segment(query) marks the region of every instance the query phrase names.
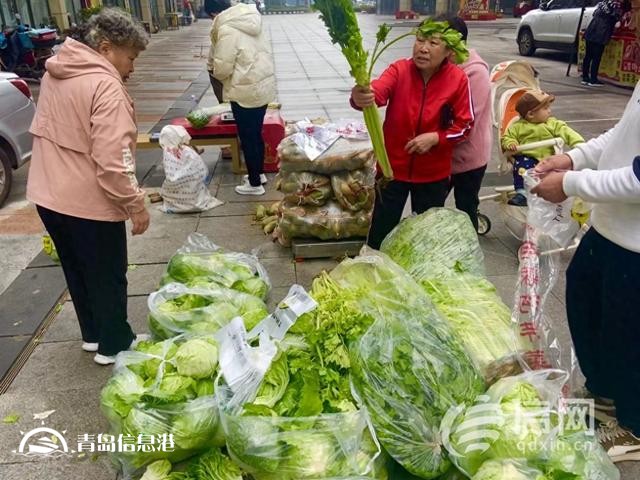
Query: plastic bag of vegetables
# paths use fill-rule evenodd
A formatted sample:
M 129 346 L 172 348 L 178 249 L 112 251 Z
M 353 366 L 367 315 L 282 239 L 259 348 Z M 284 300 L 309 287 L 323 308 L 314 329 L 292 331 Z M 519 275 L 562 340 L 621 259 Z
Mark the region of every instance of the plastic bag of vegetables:
M 343 208 L 352 211 L 364 210 L 368 211 L 372 209 L 375 201 L 375 181 L 376 171 L 372 168 L 364 168 L 356 170 L 342 172 L 332 175 L 331 180 L 331 185 L 337 200 Z
M 352 260 L 345 260 L 331 272 L 331 278 L 343 289 L 350 291 L 358 307 L 375 318 L 375 322 L 350 350 L 352 381 L 361 403 L 368 410 L 377 436 L 385 450 L 410 473 L 425 479 L 437 478 L 453 468 L 440 441 L 439 429 L 441 420 L 449 408 L 460 403 L 473 401 L 484 389 L 484 383 L 467 354 L 453 334 L 447 322 L 443 320 L 420 286 L 401 268 L 383 254 L 365 251 L 364 255 Z
M 311 172 L 328 175 L 345 170 L 353 170 L 367 167 L 372 168 L 375 164 L 375 157 L 369 141 L 355 140 L 339 138 L 326 150 L 316 158 L 310 159 L 306 153 L 303 145 L 301 145 L 308 136 L 299 132 L 282 140 L 278 147 L 279 168 L 282 172 Z
M 264 302 L 258 297 L 220 286 L 214 283 L 196 279 L 190 283 L 193 287 L 176 283 L 169 283 L 148 297 L 149 316 L 148 317 L 150 330 L 155 338 L 164 339 L 186 333 L 201 334 L 214 333 L 238 316 L 242 317 L 247 328 L 252 328 L 268 315 L 268 310 Z
M 577 480 L 618 480 L 619 473 L 600 445 L 587 424 L 574 421 L 578 417 L 563 413 L 564 407 L 560 408 L 561 390 L 568 378 L 566 372 L 559 370 L 537 370 L 499 380 L 472 404 L 453 406 L 442 421 L 441 434 L 450 458 L 460 470 L 475 479 L 483 470 L 488 461 L 516 460 L 543 473 L 542 479 L 569 478 Z
M 282 172 L 278 175 L 277 182 L 277 189 L 284 193 L 284 200 L 293 205 L 301 205 L 320 206 L 325 204 L 332 194 L 331 181 L 328 176 L 306 172 L 292 172 L 288 173 Z
M 224 384 L 216 386 L 216 396 L 219 402 L 221 419 L 227 440 L 227 449 L 232 459 L 244 470 L 258 480 L 351 479 L 387 479 L 379 447 L 370 433 L 365 412 L 349 405 L 351 410 L 338 413 L 321 414 L 323 406 L 319 389 L 319 378 L 306 371 L 300 376 L 295 372 L 303 366 L 300 359 L 288 358 L 286 351 L 267 353 L 261 341 L 261 345 L 251 348 L 250 358 L 255 360 L 254 370 L 245 372 L 231 385 Z M 257 371 L 265 372 L 261 382 L 255 382 Z M 238 362 L 233 361 L 229 363 L 237 370 Z
M 380 250 L 388 255 L 417 280 L 432 279 L 458 272 L 468 272 L 481 277 L 484 276 L 484 256 L 478 240 L 477 234 L 467 215 L 460 211 L 448 208 L 433 208 L 424 213 L 404 219 L 384 240 Z
M 101 391 L 101 410 L 108 420 L 112 434 L 117 435 L 121 434 L 133 439 L 132 447 L 115 454 L 125 473 L 131 473 L 156 460 L 165 459 L 175 462 L 180 461 L 215 445 L 224 445 L 224 438 L 219 419 L 217 404 L 214 394 L 214 380 L 218 372 L 218 342 L 211 336 L 180 336 L 160 342 L 140 342 L 133 351 L 122 352 L 117 356 L 113 375 Z M 157 446 L 163 438 L 166 448 L 146 451 L 136 451 L 136 442 L 140 435 L 153 436 Z
M 340 205 L 333 201 L 329 201 L 326 205 L 319 207 L 303 207 L 284 204 L 281 208 L 281 216 L 278 226 L 281 233 L 285 239 L 312 237 L 318 238 L 322 240 L 341 239 L 367 236 L 371 219 L 371 211 L 364 211 L 352 212 L 343 210 Z
M 438 310 L 451 326 L 454 334 L 460 341 L 476 366 L 489 384 L 500 378 L 521 373 L 522 369 L 518 356 L 525 351 L 526 347 L 520 336 L 516 334 L 516 327 L 511 318 L 511 311 L 502 301 L 495 288 L 488 280 L 466 273 L 460 273 L 455 275 L 431 280 L 423 280 L 421 284 Z
M 258 260 L 256 256 L 237 252 L 226 252 L 203 235 L 198 233 L 191 233 L 182 247 L 173 255 L 168 264 L 166 274 L 161 281 L 161 285 L 173 282 L 187 284 L 196 279 L 205 279 L 219 284 L 225 287 L 266 299 L 271 288 L 267 272 Z
M 159 460 L 149 465 L 140 480 L 243 480 L 243 476 L 239 467 L 233 463 L 231 459 L 223 453 L 220 448 L 212 448 L 189 461 L 186 466 L 181 466 L 179 470 L 172 471 L 172 466 L 170 462 L 166 460 Z

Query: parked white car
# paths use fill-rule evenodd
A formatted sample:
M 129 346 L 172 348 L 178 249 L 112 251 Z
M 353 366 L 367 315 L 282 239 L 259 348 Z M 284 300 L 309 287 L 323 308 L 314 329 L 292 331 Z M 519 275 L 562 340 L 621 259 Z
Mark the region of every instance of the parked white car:
M 520 54 L 524 56 L 532 56 L 538 48 L 543 48 L 557 50 L 571 50 L 574 44 L 577 29 L 583 0 L 551 0 L 540 4 L 540 8 L 528 12 L 522 17 L 518 27 L 516 39 Z M 591 20 L 598 0 L 586 0 L 586 8 L 580 29 L 585 29 Z
M 29 87 L 26 82 L 13 73 L 9 72 L 0 72 L 0 207 L 6 199 L 11 188 L 12 180 L 12 170 L 20 167 L 30 159 L 32 148 L 32 137 L 29 130 L 35 111 L 35 104 Z

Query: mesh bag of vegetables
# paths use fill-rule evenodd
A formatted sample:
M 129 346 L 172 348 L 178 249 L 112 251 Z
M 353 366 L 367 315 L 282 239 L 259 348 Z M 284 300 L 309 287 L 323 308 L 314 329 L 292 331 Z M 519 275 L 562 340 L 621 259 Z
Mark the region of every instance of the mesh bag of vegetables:
M 226 252 L 203 235 L 198 233 L 191 233 L 182 247 L 173 255 L 168 264 L 166 273 L 161 281 L 161 285 L 173 282 L 186 284 L 197 279 L 211 281 L 228 288 L 266 299 L 271 287 L 267 272 L 258 260 L 256 256 L 237 252 Z
M 301 205 L 320 206 L 325 204 L 332 194 L 331 181 L 327 176 L 310 172 L 282 172 L 278 175 L 277 182 L 277 189 L 284 193 L 284 200 L 293 205 Z
M 148 299 L 149 316 L 148 317 L 150 330 L 154 337 L 160 339 L 170 338 L 185 333 L 203 334 L 214 333 L 227 324 L 234 318 L 240 316 L 248 328 L 252 328 L 269 314 L 265 304 L 260 298 L 244 293 L 201 280 L 195 280 L 191 286 L 175 283 L 170 283 L 150 295 Z
M 421 281 L 422 286 L 441 314 L 450 324 L 455 335 L 460 341 L 487 383 L 491 384 L 500 378 L 521 373 L 522 369 L 519 355 L 527 349 L 521 337 L 516 334 L 516 325 L 512 322 L 510 309 L 504 304 L 493 285 L 486 279 L 467 273 L 460 273 L 453 276 Z
M 282 140 L 278 147 L 279 169 L 284 172 L 311 172 L 320 174 L 329 175 L 345 170 L 353 170 L 365 167 L 372 168 L 375 164 L 375 157 L 369 141 L 355 140 L 343 138 L 339 138 L 327 149 L 321 154 L 315 158 L 311 159 L 305 151 L 304 145 L 311 137 L 299 132 Z
M 460 403 L 473 401 L 484 389 L 484 383 L 469 357 L 419 285 L 401 268 L 383 254 L 364 251 L 364 255 L 352 260 L 345 260 L 331 272 L 331 277 L 341 289 L 347 290 L 354 296 L 356 307 L 375 318 L 375 322 L 350 349 L 352 382 L 362 405 L 368 410 L 377 436 L 385 450 L 410 473 L 426 479 L 437 478 L 453 468 L 440 441 L 439 429 L 441 420 L 449 408 Z
M 370 210 L 373 208 L 375 197 L 375 183 L 376 171 L 372 168 L 365 168 L 356 170 L 342 172 L 332 175 L 331 180 L 331 185 L 338 203 L 344 208 L 351 211 Z
M 281 208 L 281 216 L 278 226 L 281 233 L 285 239 L 297 238 L 314 237 L 322 240 L 341 239 L 367 236 L 371 219 L 371 211 L 362 210 L 357 212 L 345 211 L 337 202 L 329 201 L 326 205 L 319 207 L 305 207 L 283 204 Z
M 149 463 L 162 459 L 178 462 L 215 445 L 224 446 L 224 438 L 214 392 L 214 380 L 218 371 L 218 342 L 211 336 L 183 336 L 159 342 L 140 342 L 133 351 L 121 352 L 117 357 L 113 375 L 101 391 L 101 410 L 108 420 L 113 434 L 132 439 L 130 446 L 115 454 L 125 473 L 131 474 Z M 136 452 L 136 443 L 141 435 L 148 439 L 150 435 L 155 440 L 149 444 L 157 446 L 164 441 L 164 449 L 154 448 Z
M 450 458 L 460 470 L 473 479 L 493 478 L 487 472 L 500 472 L 485 465 L 490 461 L 519 461 L 523 465 L 537 469 L 542 473 L 541 479 L 619 480 L 619 473 L 598 442 L 584 417 L 576 416 L 560 401 L 562 388 L 568 378 L 568 374 L 561 370 L 537 370 L 499 380 L 472 404 L 453 406 L 442 421 L 441 434 Z
M 484 277 L 484 256 L 478 240 L 477 234 L 469 218 L 465 213 L 449 208 L 433 208 L 422 214 L 404 219 L 384 240 L 380 250 L 402 267 L 416 280 L 431 279 L 449 275 L 455 272 L 467 272 Z

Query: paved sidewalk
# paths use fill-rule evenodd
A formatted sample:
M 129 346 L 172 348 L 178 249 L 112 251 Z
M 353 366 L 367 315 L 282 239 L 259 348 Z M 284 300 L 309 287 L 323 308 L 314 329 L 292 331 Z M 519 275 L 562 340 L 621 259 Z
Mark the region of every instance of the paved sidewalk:
M 72 304 L 63 300 L 33 346 L 34 350 L 6 393 L 0 395 L 0 418 L 15 412 L 21 417 L 17 425 L 0 424 L 0 478 L 4 480 L 45 478 L 49 480 L 115 480 L 116 474 L 103 454 L 47 461 L 13 454 L 24 432 L 41 425 L 33 417 L 34 413 L 56 410 L 45 422 L 47 426 L 65 433 L 66 439 L 75 440 L 79 434 L 107 432 L 107 424 L 100 413 L 98 395 L 112 369 L 94 365 L 90 354 L 80 351 L 80 336 Z M 330 269 L 337 264 L 332 260 L 319 260 L 294 263 L 288 250 L 271 243 L 250 220 L 256 205 L 278 200 L 281 195 L 273 190 L 273 174 L 266 196 L 258 198 L 236 196 L 232 189 L 240 179 L 231 173 L 229 162 L 219 161 L 216 148 L 205 154 L 206 161 L 215 168 L 210 191 L 227 204 L 202 214 L 165 215 L 152 205 L 152 222 L 148 233 L 129 240 L 129 318 L 136 332 L 146 332 L 147 295 L 155 289 L 170 257 L 192 231 L 203 233 L 222 246 L 231 250 L 250 251 L 257 248 L 274 285 L 270 305 L 281 299 L 293 282 L 309 287 L 313 277 L 324 268 Z M 333 119 L 359 116 L 348 106 L 348 93 L 352 85 L 345 59 L 330 42 L 322 24 L 314 14 L 301 15 L 265 16 L 264 22 L 272 42 L 278 82 L 278 99 L 283 105 L 283 113 L 286 119 L 321 116 Z M 129 85 L 135 99 L 141 131 L 147 131 L 170 116 L 183 115 L 190 103 L 190 95 L 202 96 L 201 105 L 215 104 L 211 90 L 207 88 L 204 69 L 209 21 L 199 21 L 192 28 L 158 34 L 136 65 L 137 70 Z M 588 138 L 612 126 L 620 115 L 630 92 L 609 87 L 596 91 L 580 87 L 576 78 L 564 78 L 564 66 L 552 55 L 531 60 L 541 72 L 544 87 L 558 96 L 554 109 L 559 117 L 568 121 Z M 485 253 L 488 278 L 497 286 L 506 303 L 511 305 L 516 279 L 518 242 L 507 233 L 495 204 L 488 202 L 481 208 L 493 221 L 493 229 L 481 242 Z M 471 26 L 470 42 L 491 64 L 517 56 L 515 43 L 509 39 L 514 25 L 511 20 Z M 563 273 L 570 258 L 570 253 L 560 257 L 561 277 L 547 304 L 547 313 L 559 327 L 563 344 L 570 342 L 565 326 Z M 162 181 L 162 173 L 157 167 L 162 157 L 159 150 L 140 153 L 138 175 L 152 191 Z M 407 39 L 386 51 L 376 70 L 380 71 L 387 62 L 410 54 L 411 41 Z M 364 38 L 373 40 L 379 22 L 390 18 L 360 15 Z M 640 470 L 634 465 L 623 465 L 623 479 L 630 480 L 640 478 Z M 59 277 L 50 285 L 43 281 L 37 290 L 49 292 L 60 289 Z M 27 262 L 15 267 L 21 275 L 38 248 L 32 247 L 25 255 Z M 6 215 L 21 228 L 31 223 L 14 212 Z M 26 236 L 39 239 L 39 231 L 35 223 Z M 0 219 L 0 243 L 9 236 L 3 229 L 5 220 Z M 29 283 L 25 277 L 25 284 L 9 287 L 24 294 Z M 2 309 L 1 327 L 11 322 Z M 55 305 L 42 299 L 47 312 Z M 40 256 L 34 265 L 48 265 Z M 490 175 L 489 181 L 507 182 Z M 498 167 L 493 163 L 489 171 L 496 172 Z M 24 334 L 20 341 L 30 341 Z M 58 267 L 42 267 L 53 271 Z

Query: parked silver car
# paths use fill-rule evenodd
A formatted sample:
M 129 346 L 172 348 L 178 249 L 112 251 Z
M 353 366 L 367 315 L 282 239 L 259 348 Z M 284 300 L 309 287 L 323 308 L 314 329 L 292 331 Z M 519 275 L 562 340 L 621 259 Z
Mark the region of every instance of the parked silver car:
M 12 182 L 12 170 L 20 167 L 30 159 L 32 147 L 32 137 L 29 130 L 35 111 L 35 104 L 28 84 L 16 75 L 10 72 L 0 72 L 0 206 L 4 203 L 10 191 Z

